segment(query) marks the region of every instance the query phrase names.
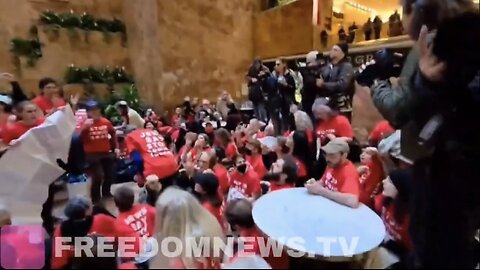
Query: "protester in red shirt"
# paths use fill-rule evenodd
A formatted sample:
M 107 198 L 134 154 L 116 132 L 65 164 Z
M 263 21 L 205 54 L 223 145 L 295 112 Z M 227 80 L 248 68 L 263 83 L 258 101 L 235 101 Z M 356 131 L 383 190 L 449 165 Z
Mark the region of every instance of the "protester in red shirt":
M 89 256 L 87 252 L 82 252 L 81 256 L 73 257 L 71 263 L 71 269 L 138 269 L 133 262 L 129 261 L 121 263 L 120 261 L 126 259 L 124 258 L 120 259 L 116 256 L 102 256 L 101 257 L 102 253 L 109 254 L 117 254 L 118 249 L 115 245 L 115 243 L 111 243 L 101 235 L 96 234 L 87 236 L 87 237 L 94 245 L 88 249 L 93 256 Z
M 298 177 L 298 167 L 295 158 L 289 155 L 285 155 L 281 158 L 277 159 L 277 161 L 272 164 L 270 171 L 264 178 L 267 182 L 268 180 L 269 192 L 286 189 L 293 188 L 295 187 L 295 184 Z
M 341 138 L 348 142 L 352 141 L 354 136 L 352 127 L 347 117 L 341 115 L 336 111 L 331 108 L 328 104 L 329 101 L 325 99 L 317 99 L 313 106 L 313 111 L 314 115 L 318 122 L 315 129 L 315 133 L 319 139 L 320 137 L 322 145 L 325 145 L 329 141 L 335 138 Z
M 347 159 L 349 147 L 345 140 L 339 138 L 335 138 L 329 142 L 326 146 L 321 149 L 325 150 L 328 167 L 320 181 L 316 182 L 312 179 L 307 182 L 306 187 L 310 193 L 322 196 L 329 199 L 352 208 L 357 208 L 359 204 L 360 188 L 359 175 L 353 163 Z
M 373 147 L 368 147 L 364 149 L 360 158 L 362 166 L 357 169 L 360 175 L 360 186 L 361 184 L 360 202 L 368 206 L 372 207 L 374 197 L 380 193 L 381 189 L 381 182 L 385 177 L 384 173 L 383 166 L 378 156 L 378 150 Z
M 194 144 L 194 146 L 189 152 L 189 154 L 192 160 L 195 161 L 198 159 L 198 155 L 202 152 L 209 152 L 213 150 L 210 148 L 210 144 L 208 136 L 205 134 L 199 134 L 197 137 L 197 139 Z
M 225 218 L 233 230 L 239 232 L 239 242 L 245 245 L 239 245 L 239 249 L 238 251 L 231 260 L 232 261 L 243 255 L 247 256 L 255 255 L 264 256 L 264 258 L 270 265 L 274 269 L 287 269 L 289 265 L 289 260 L 287 254 L 283 251 L 280 257 L 275 257 L 275 252 L 272 250 L 267 250 L 263 251 L 259 248 L 262 246 L 269 247 L 265 245 L 267 238 L 262 235 L 256 226 L 252 214 L 253 205 L 251 201 L 244 199 L 238 199 L 229 203 L 225 212 Z M 263 241 L 262 245 L 259 241 Z
M 52 240 L 52 252 L 51 269 L 61 269 L 68 265 L 71 259 L 74 255 L 73 242 L 71 249 L 67 248 L 57 252 L 55 248 L 61 246 L 62 237 L 83 237 L 88 235 L 97 234 L 109 237 L 114 237 L 118 235 L 114 224 L 115 220 L 114 217 L 103 214 L 97 214 L 92 216 L 92 210 L 93 210 L 91 202 L 86 197 L 73 197 L 67 204 L 64 211 L 67 218 L 67 220 L 62 222 L 55 230 Z M 67 245 L 69 243 L 63 243 L 63 245 Z M 72 238 L 71 241 L 75 241 Z
M 87 101 L 87 113 L 89 118 L 84 122 L 81 134 L 87 161 L 89 165 L 89 173 L 92 177 L 91 194 L 93 202 L 98 202 L 102 197 L 107 198 L 112 197 L 110 189 L 115 177 L 114 168 L 115 157 L 120 156 L 121 152 L 118 146 L 116 132 L 111 122 L 102 116 L 99 103 L 93 100 Z
M 173 179 L 177 172 L 178 166 L 176 159 L 172 152 L 168 148 L 165 143 L 165 139 L 156 131 L 142 129 L 131 132 L 126 138 L 127 147 L 130 156 L 141 164 L 139 174 L 145 178 L 152 176 L 156 176 L 159 180 L 164 188 L 165 188 L 173 184 Z M 138 182 L 140 186 L 144 182 Z
M 377 124 L 371 133 L 369 137 L 369 144 L 370 146 L 377 147 L 381 140 L 382 140 L 392 134 L 395 130 L 389 123 L 388 121 L 384 120 Z
M 263 178 L 268 171 L 263 161 L 262 150 L 262 146 L 260 142 L 256 139 L 251 138 L 248 142 L 246 146 L 246 160 L 256 173 L 257 173 L 258 177 Z
M 219 182 L 219 191 L 222 196 L 226 196 L 230 187 L 230 180 L 228 172 L 226 168 L 220 162 L 223 156 L 224 158 L 224 153 L 222 149 L 221 149 L 216 148 L 215 152 L 211 152 L 209 156 L 210 156 L 209 168 L 215 173 Z
M 376 197 L 375 200 L 376 209 L 383 221 L 385 226 L 387 235 L 382 245 L 384 247 L 399 257 L 401 263 L 406 263 L 409 255 L 413 249 L 412 242 L 409 233 L 409 225 L 410 221 L 408 212 L 409 200 L 411 192 L 411 188 L 413 177 L 412 172 L 408 169 L 400 169 L 390 172 L 389 176 L 383 182 L 383 194 Z
M 206 173 L 200 173 L 194 176 L 195 184 L 195 191 L 203 207 L 207 210 L 218 220 L 219 224 L 223 227 L 224 222 L 223 215 L 221 209 L 222 203 L 222 199 L 219 193 L 219 183 L 217 177 L 212 173 L 208 172 Z
M 114 198 L 115 205 L 118 207 L 119 213 L 115 223 L 117 230 L 120 230 L 125 227 L 129 227 L 131 231 L 135 232 L 144 242 L 143 250 L 148 250 L 149 241 L 153 241 L 155 226 L 156 212 L 155 208 L 147 204 L 135 204 L 135 195 L 132 189 L 126 186 L 122 186 L 115 191 Z M 135 259 L 137 266 L 141 269 L 148 269 L 149 261 L 151 257 L 141 252 Z
M 223 149 L 225 152 L 226 157 L 224 161 L 227 162 L 233 162 L 235 158 L 238 154 L 238 150 L 236 146 L 231 137 L 231 134 L 226 130 L 227 129 L 221 128 L 215 132 L 215 145 Z
M 49 114 L 55 109 L 66 105 L 66 103 L 60 95 L 60 89 L 57 83 L 54 79 L 50 78 L 44 78 L 39 81 L 39 88 L 42 93 L 31 101 L 37 105 L 41 112 L 45 115 Z
M 250 198 L 254 200 L 258 199 L 261 195 L 261 190 L 260 179 L 257 174 L 253 169 L 254 168 L 249 167 L 245 160 L 242 156 L 237 156 L 235 163 L 235 168 L 230 175 L 230 183 L 229 198 L 234 198 L 238 197 L 242 198 Z
M 198 136 L 196 133 L 192 132 L 188 132 L 185 136 L 185 143 L 179 150 L 177 154 L 178 161 L 181 162 L 185 162 L 187 155 L 190 151 L 193 148 Z
M 5 125 L 2 134 L 2 138 L 3 144 L 8 145 L 14 143 L 14 139 L 15 141 L 28 131 L 33 128 L 40 125 L 44 122 L 44 118 L 39 118 L 37 112 L 37 108 L 34 104 L 29 101 L 23 101 L 16 106 L 16 110 L 19 120 L 11 125 Z

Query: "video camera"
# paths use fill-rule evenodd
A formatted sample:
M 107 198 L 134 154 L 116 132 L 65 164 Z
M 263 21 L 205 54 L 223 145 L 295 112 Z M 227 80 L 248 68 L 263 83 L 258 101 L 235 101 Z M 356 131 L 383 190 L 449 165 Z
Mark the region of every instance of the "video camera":
M 357 71 L 356 76 L 356 80 L 360 85 L 369 87 L 373 84 L 376 79 L 381 80 L 385 80 L 391 77 L 399 77 L 402 67 L 404 61 L 404 57 L 402 54 L 396 53 L 391 49 L 385 48 L 376 52 L 373 59 L 375 61 L 371 64 L 365 64 Z

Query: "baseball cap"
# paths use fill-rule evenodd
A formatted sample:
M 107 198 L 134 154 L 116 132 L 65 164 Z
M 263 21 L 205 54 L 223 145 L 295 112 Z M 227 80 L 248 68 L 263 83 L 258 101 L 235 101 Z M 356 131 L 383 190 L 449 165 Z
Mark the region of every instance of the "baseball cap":
M 316 62 L 317 60 L 317 55 L 320 53 L 317 51 L 310 51 L 306 56 L 306 60 L 307 64 L 311 64 Z
M 328 154 L 334 154 L 342 152 L 343 153 L 348 153 L 350 149 L 348 144 L 345 140 L 338 138 L 336 138 L 332 140 L 323 147 L 321 148 Z
M 89 100 L 86 104 L 86 109 L 89 110 L 97 109 L 101 106 L 100 105 L 96 100 Z
M 76 220 L 85 218 L 86 214 L 86 211 L 92 206 L 91 201 L 87 198 L 83 196 L 77 196 L 70 199 L 65 208 L 64 212 L 67 218 L 72 220 Z
M 219 185 L 218 179 L 216 175 L 211 173 L 201 173 L 194 176 L 194 179 L 195 183 L 199 184 L 202 188 L 207 194 L 214 194 L 218 191 Z
M 12 99 L 7 95 L 0 95 L 0 102 L 5 104 L 7 105 L 11 105 L 12 103 Z
M 128 106 L 128 103 L 126 101 L 122 100 L 123 101 L 118 101 L 116 104 L 116 106 Z

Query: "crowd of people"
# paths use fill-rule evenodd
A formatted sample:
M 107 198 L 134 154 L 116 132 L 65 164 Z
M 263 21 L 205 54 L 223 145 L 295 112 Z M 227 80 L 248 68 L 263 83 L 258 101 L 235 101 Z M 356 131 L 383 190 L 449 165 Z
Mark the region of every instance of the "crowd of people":
M 320 52 L 311 52 L 306 57 L 306 66 L 300 69 L 302 85 L 302 100 L 298 102 L 295 95 L 299 76 L 289 68 L 285 59 L 278 59 L 272 71 L 256 58 L 246 74 L 253 109 L 243 109 L 224 91 L 215 104 L 206 99 L 186 97 L 170 116 L 160 116 L 150 109 L 145 112 L 135 112 L 123 100 L 116 105 L 124 124 L 116 127 L 102 115 L 102 105 L 96 100 L 81 100 L 76 96 L 69 101 L 77 116 L 77 129 L 73 137 L 68 163 L 62 165 L 70 176 L 91 178 L 90 198 L 76 197 L 69 200 L 65 209 L 66 221 L 51 217 L 53 191 L 49 193 L 42 215 L 49 237 L 46 268 L 143 269 L 165 267 L 184 269 L 230 268 L 244 260 L 237 249 L 232 256 L 189 256 L 183 253 L 174 258 L 159 255 L 147 257 L 142 251 L 152 239 L 205 237 L 225 239 L 229 237 L 265 237 L 256 227 L 252 215 L 253 204 L 263 195 L 281 190 L 303 187 L 312 195 L 322 196 L 345 206 L 355 208 L 363 204 L 375 211 L 383 220 L 387 235 L 380 247 L 366 256 L 381 256 L 387 254 L 396 258 L 384 267 L 435 268 L 475 267 L 479 262 L 478 231 L 480 227 L 479 174 L 476 165 L 480 159 L 480 129 L 474 110 L 480 103 L 478 85 L 479 57 L 474 55 L 479 45 L 479 15 L 472 12 L 471 1 L 430 1 L 425 7 L 413 0 L 403 0 L 405 30 L 416 43 L 405 63 L 400 77 L 382 80 L 376 76 L 369 85 L 356 84 L 356 72 L 347 59 L 348 45 L 342 42 L 332 47 L 327 62 Z M 9 150 L 30 128 L 41 125 L 46 117 L 66 105 L 56 81 L 47 77 L 39 82 L 41 95 L 29 101 L 12 75 L 3 73 L 1 78 L 12 84 L 12 94 L 0 96 L 0 133 L 2 153 Z M 55 241 L 61 237 L 82 237 L 90 237 L 96 244 L 102 236 L 136 238 L 132 250 L 135 255 L 104 258 L 97 256 L 74 256 L 74 247 L 57 255 Z M 370 91 L 373 102 L 385 119 L 377 124 L 365 145 L 356 140 L 351 123 L 353 109 L 352 102 L 355 91 Z M 112 190 L 112 184 L 116 183 L 116 163 L 118 159 L 128 160 L 133 168 L 132 178 L 142 190 L 139 194 L 125 184 Z M 288 268 L 288 258 L 284 257 L 264 256 L 257 266 L 268 264 L 273 268 Z M 119 212 L 116 216 L 105 209 L 104 202 L 112 197 Z M 456 45 L 445 42 L 458 34 L 454 29 L 465 31 Z M 8 209 L 0 211 L 2 226 L 10 223 Z M 428 30 L 438 30 L 430 46 Z M 258 243 L 254 243 L 252 252 L 261 255 Z M 360 72 L 379 64 L 367 63 Z M 265 139 L 274 140 L 274 144 L 267 144 Z

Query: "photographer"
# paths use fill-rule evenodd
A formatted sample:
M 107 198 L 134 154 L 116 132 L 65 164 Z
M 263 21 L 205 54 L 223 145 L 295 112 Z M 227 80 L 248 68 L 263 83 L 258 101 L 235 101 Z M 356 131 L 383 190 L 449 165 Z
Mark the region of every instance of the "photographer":
M 248 83 L 249 93 L 249 100 L 252 101 L 254 107 L 254 111 L 256 118 L 264 122 L 268 121 L 267 120 L 267 114 L 265 104 L 265 99 L 263 89 L 263 84 L 265 80 L 270 74 L 268 67 L 264 66 L 260 59 L 255 59 L 248 71 L 246 78 Z
M 375 82 L 371 90 L 374 103 L 383 116 L 394 126 L 402 129 L 401 154 L 414 161 L 414 185 L 412 197 L 411 233 L 414 244 L 416 266 L 424 268 L 438 267 L 447 268 L 473 268 L 473 231 L 478 224 L 478 195 L 471 194 L 478 189 L 479 174 L 477 167 L 480 133 L 476 122 L 474 109 L 480 105 L 466 86 L 473 78 L 473 74 L 457 76 L 466 70 L 475 69 L 475 65 L 462 66 L 463 63 L 471 63 L 478 54 L 472 47 L 479 46 L 473 38 L 479 36 L 478 27 L 468 23 L 458 26 L 439 42 L 434 42 L 434 53 L 437 44 L 450 45 L 449 50 L 444 50 L 443 63 L 438 61 L 442 54 L 433 54 L 427 40 L 427 29 L 423 29 L 420 36 L 422 25 L 426 25 L 430 30 L 434 30 L 446 20 L 473 9 L 472 1 L 463 0 L 403 0 L 404 20 L 405 29 L 413 40 L 421 37 L 404 64 L 400 77 Z
M 466 268 L 474 268 L 478 263 L 478 254 L 474 249 L 475 232 L 480 226 L 480 198 L 477 193 L 480 188 L 478 164 L 480 157 L 480 125 L 471 123 L 478 123 L 478 109 L 480 101 L 474 92 L 479 89 L 470 89 L 469 85 L 480 69 L 480 56 L 477 51 L 480 46 L 480 15 L 472 12 L 463 14 L 441 23 L 430 47 L 427 41 L 427 27 L 423 28 L 418 42 L 420 54 L 419 71 L 415 76 L 415 84 L 412 93 L 411 120 L 408 125 L 410 138 L 414 138 L 422 154 L 416 156 L 414 168 L 415 185 L 412 218 L 412 235 L 416 249 L 417 262 L 423 267 Z M 455 43 L 450 42 L 455 39 Z
M 341 114 L 347 117 L 351 122 L 352 112 L 352 100 L 355 89 L 354 80 L 354 71 L 352 65 L 346 60 L 346 56 L 348 53 L 348 44 L 344 43 L 340 43 L 333 46 L 330 52 L 330 63 L 323 67 L 321 75 L 321 78 L 316 80 L 316 86 L 320 89 L 318 97 L 327 97 L 335 101 L 336 101 L 336 106 L 339 110 Z
M 320 89 L 316 85 L 316 80 L 320 78 L 321 68 L 319 64 L 319 58 L 321 58 L 321 54 L 317 51 L 310 51 L 306 56 L 306 67 L 300 68 L 300 72 L 302 76 L 303 80 L 303 87 L 301 92 L 302 98 L 302 109 L 313 119 L 312 107 L 315 100 Z

